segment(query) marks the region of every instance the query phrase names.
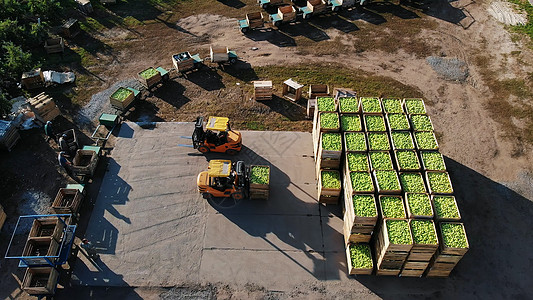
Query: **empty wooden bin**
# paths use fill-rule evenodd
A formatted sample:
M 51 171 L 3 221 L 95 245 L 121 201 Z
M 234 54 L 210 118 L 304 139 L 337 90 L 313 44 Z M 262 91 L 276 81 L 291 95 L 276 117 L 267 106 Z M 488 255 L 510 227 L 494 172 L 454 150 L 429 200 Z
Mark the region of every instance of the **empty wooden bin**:
M 49 267 L 41 267 L 37 268 L 27 268 L 22 284 L 21 289 L 31 295 L 49 295 L 54 294 L 55 289 L 58 279 L 59 273 L 55 268 Z
M 52 210 L 57 214 L 77 214 L 80 208 L 83 197 L 81 193 L 78 189 L 71 189 L 61 188 L 58 192 L 54 201 L 52 205 Z
M 272 82 L 273 81 L 254 81 L 254 99 L 257 101 L 261 101 L 272 100 L 273 89 Z

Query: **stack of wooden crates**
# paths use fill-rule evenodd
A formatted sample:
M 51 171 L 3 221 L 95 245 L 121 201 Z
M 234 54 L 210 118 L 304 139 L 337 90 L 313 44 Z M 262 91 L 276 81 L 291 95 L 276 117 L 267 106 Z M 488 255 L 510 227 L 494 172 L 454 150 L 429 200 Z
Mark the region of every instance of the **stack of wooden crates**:
M 338 114 L 336 100 L 332 97 L 319 97 L 314 111 L 313 126 L 313 139 L 316 175 L 318 183 L 318 202 L 328 204 L 338 204 L 341 194 L 341 187 L 337 188 L 324 188 L 322 181 L 322 172 L 331 172 L 336 173 L 340 181 L 340 172 L 342 149 L 342 142 L 340 130 L 340 123 Z M 324 148 L 323 139 L 324 135 L 330 135 L 336 137 L 340 143 L 340 148 L 336 150 L 329 150 Z M 331 117 L 333 126 L 327 128 L 322 122 L 322 118 Z
M 28 100 L 32 111 L 35 115 L 35 118 L 43 124 L 56 118 L 61 113 L 59 109 L 52 98 L 43 92 L 32 98 Z

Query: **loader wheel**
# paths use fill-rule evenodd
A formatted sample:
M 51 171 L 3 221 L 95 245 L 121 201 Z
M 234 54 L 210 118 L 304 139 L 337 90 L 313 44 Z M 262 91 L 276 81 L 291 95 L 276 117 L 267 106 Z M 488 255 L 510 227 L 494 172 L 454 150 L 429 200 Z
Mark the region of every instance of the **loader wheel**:
M 208 153 L 210 151 L 208 147 L 204 146 L 200 146 L 199 148 L 198 146 L 198 151 L 202 153 Z
M 243 28 L 241 28 L 241 32 L 244 34 L 246 34 L 249 30 L 249 28 L 245 27 Z
M 232 194 L 231 197 L 235 200 L 242 200 L 244 196 L 242 192 L 236 192 Z
M 225 152 L 226 154 L 231 155 L 235 155 L 239 152 L 233 149 L 227 149 Z
M 230 64 L 235 64 L 236 63 L 236 59 L 235 58 L 231 58 L 229 61 Z

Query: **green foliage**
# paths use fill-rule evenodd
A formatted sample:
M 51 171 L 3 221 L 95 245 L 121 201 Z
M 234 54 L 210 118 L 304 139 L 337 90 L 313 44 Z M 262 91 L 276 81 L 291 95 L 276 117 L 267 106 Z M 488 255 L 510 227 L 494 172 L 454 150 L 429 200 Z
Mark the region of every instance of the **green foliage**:
M 334 98 L 330 97 L 318 97 L 317 100 L 317 108 L 319 112 L 334 112 L 335 110 L 335 102 Z
M 371 132 L 372 133 L 368 133 L 368 139 L 369 149 L 372 150 L 390 150 L 390 145 L 387 133 L 383 133 Z
M 336 189 L 340 189 L 341 185 L 339 172 L 333 171 L 321 171 L 321 177 L 322 187 L 325 188 Z
M 437 193 L 451 193 L 453 192 L 448 173 L 442 172 L 427 172 L 428 182 L 430 188 L 432 192 Z
M 398 168 L 401 170 L 416 170 L 420 169 L 420 164 L 417 156 L 415 152 L 414 151 L 404 150 L 398 150 L 400 151 L 396 151 L 396 153 L 398 164 Z
M 393 168 L 391 157 L 389 153 L 387 152 L 383 152 L 378 151 L 374 152 L 369 152 L 369 156 L 372 167 L 372 169 L 377 170 L 392 170 Z
M 370 173 L 366 172 L 350 172 L 350 176 L 353 190 L 359 192 L 373 192 L 374 190 L 372 179 Z
M 11 109 L 11 103 L 8 99 L 7 95 L 3 93 L 0 90 L 0 115 L 3 115 L 9 113 Z
M 322 113 L 320 116 L 320 128 L 331 129 L 335 129 L 339 128 L 339 121 L 338 114 L 336 113 Z
M 339 104 L 340 112 L 343 113 L 357 113 L 359 110 L 359 103 L 357 98 L 351 97 L 343 97 L 339 98 Z
M 426 194 L 410 193 L 406 193 L 406 202 L 409 206 L 409 210 L 411 215 L 420 216 L 432 216 L 432 212 L 430 199 L 428 195 Z
M 379 191 L 398 191 L 401 189 L 400 186 L 398 179 L 397 172 L 393 170 L 377 170 L 373 172 L 375 173 L 376 183 L 378 187 Z
M 389 124 L 390 130 L 394 131 L 405 130 L 409 130 L 410 128 L 409 122 L 406 115 L 404 114 L 389 114 L 388 113 L 387 118 Z
M 387 220 L 386 223 L 389 240 L 391 244 L 397 244 L 395 245 L 404 244 L 412 244 L 412 240 L 408 222 L 405 220 Z
M 250 179 L 251 183 L 262 184 L 269 184 L 269 168 L 265 166 L 253 166 L 251 169 Z
M 342 131 L 361 131 L 362 127 L 360 117 L 359 115 L 342 115 L 341 118 L 341 127 Z
M 369 171 L 369 167 L 367 155 L 363 153 L 347 153 L 348 167 L 350 171 Z
M 363 132 L 355 132 L 351 133 L 347 133 L 345 134 L 346 144 L 347 150 L 352 151 L 367 151 L 367 145 L 365 135 Z
M 521 32 L 522 32 L 528 35 L 532 42 L 533 40 L 533 5 L 532 5 L 526 0 L 509 0 L 509 2 L 513 3 L 517 5 L 518 5 L 519 9 L 525 11 L 527 15 L 528 22 L 524 25 L 518 25 L 512 26 L 516 31 Z
M 337 133 L 323 133 L 321 138 L 322 142 L 322 148 L 325 150 L 329 150 L 338 151 L 342 150 L 341 134 Z
M 436 216 L 442 218 L 459 218 L 459 213 L 457 205 L 455 199 L 455 197 L 451 196 L 435 196 L 433 199 L 435 211 Z
M 31 55 L 29 52 L 26 52 L 19 46 L 14 45 L 12 42 L 7 42 L 2 45 L 3 55 L 0 59 L 0 71 L 2 75 L 6 77 L 15 79 L 20 77 L 22 70 L 30 70 L 33 66 Z
M 381 209 L 383 214 L 383 218 L 404 218 L 406 217 L 405 210 L 403 204 L 402 198 L 399 196 L 381 196 L 380 199 Z
M 400 99 L 394 98 L 383 98 L 382 101 L 385 113 L 403 113 L 402 103 Z
M 384 120 L 383 116 L 377 115 L 364 115 L 364 116 L 366 131 L 375 131 L 382 132 L 386 131 L 385 123 Z
M 441 231 L 444 244 L 446 247 L 459 248 L 467 248 L 468 246 L 467 242 L 466 235 L 463 225 L 460 223 L 441 223 L 440 228 L 441 226 Z
M 27 0 L 27 6 L 32 14 L 36 16 L 47 18 L 51 18 L 61 10 L 61 3 L 57 0 Z
M 364 217 L 376 217 L 377 215 L 375 200 L 373 195 L 353 195 L 353 200 L 354 210 L 355 216 Z
M 437 244 L 437 237 L 435 231 L 435 227 L 434 223 L 429 220 L 411 220 L 410 225 L 413 238 L 415 244 L 433 244 L 433 245 Z
M 354 244 L 350 246 L 350 252 L 352 267 L 356 269 L 369 269 L 373 268 L 373 264 L 370 247 L 366 244 Z
M 427 192 L 424 184 L 424 181 L 421 174 L 419 173 L 404 173 L 400 174 L 400 180 L 402 188 L 404 192 L 417 193 L 425 193 Z

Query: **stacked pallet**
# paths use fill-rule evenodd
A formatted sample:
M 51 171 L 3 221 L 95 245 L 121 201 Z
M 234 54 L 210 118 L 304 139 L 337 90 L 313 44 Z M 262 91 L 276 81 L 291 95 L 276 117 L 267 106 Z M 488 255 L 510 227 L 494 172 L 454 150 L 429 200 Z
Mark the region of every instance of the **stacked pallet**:
M 384 219 L 381 224 L 381 228 L 378 232 L 375 242 L 376 265 L 377 265 L 376 275 L 391 275 L 396 276 L 400 274 L 402 267 L 407 259 L 412 248 L 413 242 L 409 225 L 407 219 Z
M 0 120 L 0 146 L 5 149 L 9 151 L 12 149 L 20 138 L 20 135 L 17 128 L 14 126 L 13 122 L 9 121 Z
M 273 81 L 255 81 L 253 82 L 254 86 L 254 100 L 257 101 L 263 101 L 272 100 L 273 89 L 272 82 Z
M 44 124 L 45 123 L 52 120 L 61 114 L 59 109 L 52 98 L 43 92 L 32 98 L 28 100 L 30 107 L 32 111 L 35 115 L 35 119 L 36 119 Z
M 340 170 L 342 150 L 342 138 L 339 132 L 340 128 L 340 124 L 336 106 L 336 101 L 330 97 L 317 97 L 316 107 L 313 120 L 313 140 L 315 163 L 316 175 L 318 183 L 318 199 L 320 203 L 331 204 L 337 204 L 341 194 L 341 183 Z

